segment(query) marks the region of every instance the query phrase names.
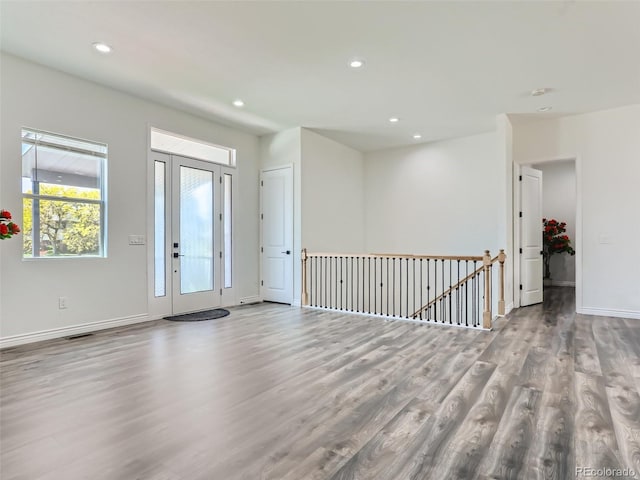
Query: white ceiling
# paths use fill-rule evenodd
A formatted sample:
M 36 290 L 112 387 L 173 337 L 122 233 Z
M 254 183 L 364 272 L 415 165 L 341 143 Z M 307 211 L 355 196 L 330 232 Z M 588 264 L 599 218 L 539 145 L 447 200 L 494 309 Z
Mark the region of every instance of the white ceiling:
M 1 48 L 11 54 L 258 134 L 302 125 L 363 151 L 415 143 L 411 135 L 421 133 L 421 142 L 494 130 L 496 114 L 564 115 L 640 103 L 640 2 L 523 2 L 397 2 L 355 2 L 73 1 L 1 1 Z M 90 47 L 99 40 L 114 47 L 113 53 L 103 57 Z M 366 59 L 366 67 L 356 72 L 346 65 L 354 55 Z M 553 89 L 547 96 L 531 97 L 529 91 L 540 86 Z M 537 107 L 553 105 L 552 113 L 536 114 Z M 230 105 L 236 97 L 246 101 L 243 110 Z M 387 121 L 392 115 L 402 119 L 395 125 Z

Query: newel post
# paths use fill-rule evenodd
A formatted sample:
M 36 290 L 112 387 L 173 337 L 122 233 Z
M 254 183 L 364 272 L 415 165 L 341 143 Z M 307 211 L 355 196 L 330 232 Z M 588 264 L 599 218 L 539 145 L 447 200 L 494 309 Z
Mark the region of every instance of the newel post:
M 506 259 L 506 255 L 503 249 L 500 249 L 500 252 L 498 256 L 499 266 L 499 292 L 498 311 L 498 315 L 503 316 L 505 315 L 504 285 L 504 264 Z
M 492 301 L 490 293 L 491 279 L 491 258 L 489 250 L 485 250 L 483 258 L 484 278 L 484 300 L 483 323 L 483 328 L 487 329 L 491 329 L 492 318 L 491 305 Z
M 301 303 L 303 306 L 308 305 L 307 279 L 307 250 L 305 247 L 302 251 L 301 260 L 302 258 L 302 290 Z

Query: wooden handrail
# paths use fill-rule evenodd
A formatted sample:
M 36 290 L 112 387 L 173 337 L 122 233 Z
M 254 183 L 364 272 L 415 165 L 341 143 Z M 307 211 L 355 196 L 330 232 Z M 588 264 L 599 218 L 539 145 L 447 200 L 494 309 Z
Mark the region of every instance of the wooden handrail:
M 307 258 L 316 257 L 335 257 L 358 258 L 400 258 L 417 259 L 440 260 L 480 261 L 483 261 L 483 256 L 443 256 L 425 255 L 403 254 L 378 254 L 374 253 L 370 254 L 359 254 L 337 253 L 307 253 Z

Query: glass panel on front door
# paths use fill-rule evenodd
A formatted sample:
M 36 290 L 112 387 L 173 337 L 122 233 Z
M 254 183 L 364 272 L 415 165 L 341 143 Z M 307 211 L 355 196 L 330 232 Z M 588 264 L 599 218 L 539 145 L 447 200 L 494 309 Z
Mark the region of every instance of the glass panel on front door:
M 179 230 L 180 240 L 180 294 L 186 294 L 214 290 L 214 211 L 213 194 L 214 178 L 212 172 L 184 166 L 180 166 L 180 226 Z

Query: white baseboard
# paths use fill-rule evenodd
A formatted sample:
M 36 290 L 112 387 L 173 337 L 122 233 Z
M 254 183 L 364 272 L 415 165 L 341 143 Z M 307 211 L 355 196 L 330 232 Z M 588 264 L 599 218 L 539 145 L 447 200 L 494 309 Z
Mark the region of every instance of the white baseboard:
M 640 311 L 624 310 L 617 310 L 597 308 L 591 307 L 585 308 L 578 308 L 576 313 L 587 315 L 605 316 L 612 317 L 623 318 L 636 319 L 640 319 Z
M 54 329 L 40 331 L 0 338 L 0 349 L 41 341 L 86 333 L 110 328 L 140 323 L 151 320 L 148 314 L 141 314 L 124 317 L 83 324 L 63 327 Z
M 505 306 L 505 316 L 509 314 L 514 308 L 514 306 L 513 302 Z
M 576 285 L 575 281 L 574 281 L 553 280 L 551 282 L 552 287 L 553 286 L 562 286 L 575 287 Z
M 239 300 L 239 304 L 242 305 L 253 303 L 258 303 L 262 301 L 262 298 L 258 295 L 254 295 L 256 296 L 251 296 L 242 298 Z
M 294 299 L 291 305 L 294 307 L 301 307 L 301 300 L 299 299 Z

